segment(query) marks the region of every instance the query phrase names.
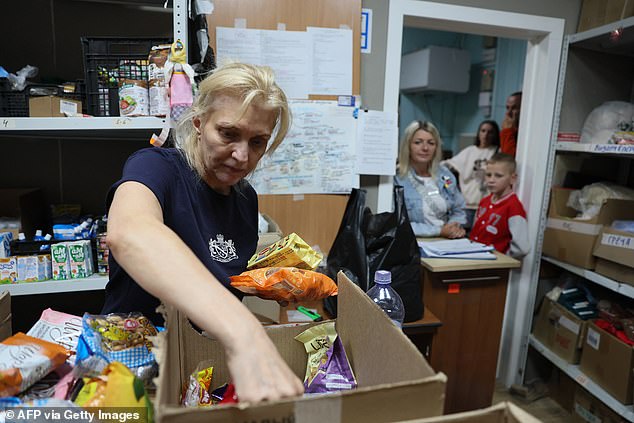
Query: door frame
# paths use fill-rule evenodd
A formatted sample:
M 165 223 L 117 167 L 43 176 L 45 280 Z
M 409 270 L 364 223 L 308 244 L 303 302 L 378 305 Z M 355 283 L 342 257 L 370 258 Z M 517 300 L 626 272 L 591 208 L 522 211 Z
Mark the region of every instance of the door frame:
M 388 22 L 383 111 L 398 112 L 399 90 L 403 29 L 405 25 L 428 29 L 527 40 L 527 48 L 523 86 L 523 100 L 520 117 L 521 125 L 517 148 L 518 174 L 518 185 L 515 191 L 526 208 L 529 233 L 533 247 L 523 261 L 521 269 L 512 272 L 509 282 L 498 366 L 498 377 L 506 386 L 523 381 L 528 345 L 528 339 L 536 295 L 536 287 L 532 286 L 539 268 L 541 245 L 537 245 L 539 227 L 548 199 L 547 177 L 549 157 L 555 136 L 553 127 L 559 69 L 563 42 L 565 21 L 563 19 L 415 0 L 390 0 Z M 392 177 L 382 176 L 379 183 L 377 211 L 392 210 Z

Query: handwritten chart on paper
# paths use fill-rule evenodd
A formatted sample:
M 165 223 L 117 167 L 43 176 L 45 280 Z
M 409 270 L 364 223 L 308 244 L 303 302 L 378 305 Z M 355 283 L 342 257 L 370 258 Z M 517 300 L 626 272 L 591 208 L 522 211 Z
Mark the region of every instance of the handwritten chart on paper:
M 294 101 L 290 103 L 293 116 L 293 122 L 287 137 L 271 156 L 265 155 L 249 180 L 259 194 L 310 194 L 349 193 L 352 187 L 359 187 L 359 178 L 355 171 L 355 151 L 356 121 L 352 116 L 352 109 L 347 107 L 339 107 L 330 102 Z

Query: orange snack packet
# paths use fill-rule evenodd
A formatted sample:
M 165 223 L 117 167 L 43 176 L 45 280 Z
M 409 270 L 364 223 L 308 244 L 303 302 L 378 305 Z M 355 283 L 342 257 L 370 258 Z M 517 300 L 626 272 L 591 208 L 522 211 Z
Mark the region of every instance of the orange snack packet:
M 318 300 L 333 295 L 337 295 L 337 286 L 332 279 L 325 275 L 317 272 L 289 267 L 269 267 L 246 271 L 239 275 L 230 277 L 231 285 L 243 292 L 255 295 L 261 298 L 278 301 L 285 301 L 292 302 Z
M 29 336 L 20 332 L 0 342 L 0 397 L 11 396 L 23 391 L 65 362 L 70 352 L 60 345 Z

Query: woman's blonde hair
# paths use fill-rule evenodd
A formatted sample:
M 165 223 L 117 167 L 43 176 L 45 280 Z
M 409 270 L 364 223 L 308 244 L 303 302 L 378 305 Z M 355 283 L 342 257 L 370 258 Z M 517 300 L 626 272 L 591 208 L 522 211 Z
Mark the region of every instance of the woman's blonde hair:
M 422 130 L 431 134 L 436 143 L 436 148 L 429 171 L 431 176 L 435 178 L 439 164 L 442 158 L 442 142 L 439 131 L 431 122 L 425 121 L 419 121 L 417 120 L 412 122 L 407 126 L 401 139 L 397 170 L 399 176 L 405 177 L 409 171 L 410 167 L 410 149 L 411 143 L 417 131 Z
M 199 84 L 199 90 L 192 106 L 181 118 L 176 126 L 175 146 L 183 153 L 190 166 L 203 178 L 205 167 L 199 146 L 199 136 L 193 122 L 194 118 L 199 118 L 203 126 L 210 112 L 214 111 L 215 99 L 220 95 L 228 95 L 240 99 L 242 103 L 236 121 L 242 118 L 250 106 L 256 104 L 260 107 L 277 111 L 277 115 L 273 137 L 273 141 L 266 152 L 270 155 L 280 144 L 286 135 L 291 125 L 291 115 L 286 95 L 276 83 L 272 69 L 266 66 L 259 66 L 243 63 L 231 62 L 217 68 Z

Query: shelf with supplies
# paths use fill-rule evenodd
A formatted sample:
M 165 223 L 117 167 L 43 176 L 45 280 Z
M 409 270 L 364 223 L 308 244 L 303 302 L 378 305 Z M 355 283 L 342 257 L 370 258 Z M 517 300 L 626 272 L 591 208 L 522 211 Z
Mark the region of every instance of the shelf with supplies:
M 557 152 L 577 152 L 582 153 L 605 154 L 609 154 L 623 156 L 634 157 L 634 144 L 627 144 L 623 145 L 615 144 L 593 144 L 573 142 L 556 142 L 556 148 Z
M 109 277 L 95 274 L 87 278 L 63 280 L 49 280 L 38 282 L 29 282 L 14 284 L 0 285 L 0 291 L 9 291 L 12 296 L 47 294 L 86 291 L 103 290 L 108 282 Z
M 580 371 L 579 366 L 568 363 L 547 348 L 538 340 L 533 335 L 529 335 L 529 344 L 543 356 L 553 364 L 565 373 L 577 383 L 590 392 L 591 394 L 604 403 L 614 411 L 629 421 L 634 421 L 634 410 L 633 406 L 627 406 L 623 404 L 610 395 L 586 375 Z
M 634 286 L 618 282 L 587 269 L 581 268 L 558 260 L 547 256 L 542 256 L 542 260 L 546 261 L 577 275 L 582 277 L 587 280 L 602 286 L 627 297 L 634 298 Z
M 22 118 L 0 117 L 0 137 L 14 137 L 18 136 L 37 137 L 49 137 L 98 138 L 137 138 L 145 136 L 151 136 L 152 131 L 159 132 L 166 122 L 166 118 L 152 117 L 81 117 L 59 118 L 36 118 L 26 117 Z

